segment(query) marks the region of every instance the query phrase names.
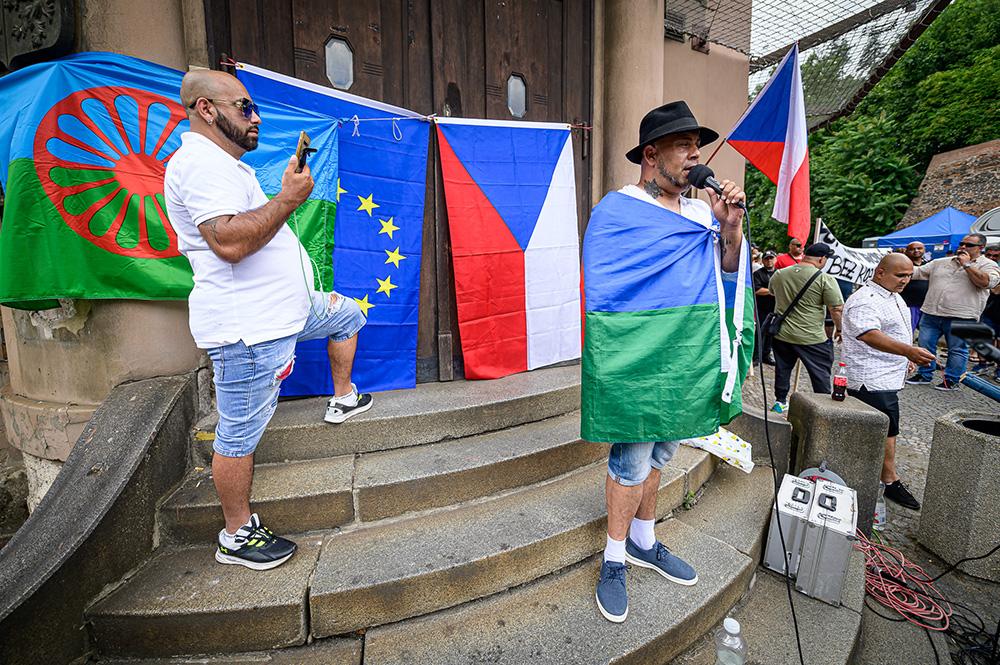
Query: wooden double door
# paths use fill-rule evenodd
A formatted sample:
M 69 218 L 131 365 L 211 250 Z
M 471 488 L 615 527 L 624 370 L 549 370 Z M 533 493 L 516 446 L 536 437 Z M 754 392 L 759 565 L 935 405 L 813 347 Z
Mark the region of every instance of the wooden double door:
M 319 84 L 424 113 L 460 117 L 566 122 L 590 125 L 592 105 L 592 64 L 593 0 L 205 0 L 209 55 L 214 64 L 226 56 Z M 433 137 L 429 159 L 423 241 L 420 323 L 418 341 L 418 381 L 448 380 L 461 374 L 461 356 L 455 310 L 446 214 Z M 590 210 L 591 164 L 588 131 L 573 130 L 580 229 Z

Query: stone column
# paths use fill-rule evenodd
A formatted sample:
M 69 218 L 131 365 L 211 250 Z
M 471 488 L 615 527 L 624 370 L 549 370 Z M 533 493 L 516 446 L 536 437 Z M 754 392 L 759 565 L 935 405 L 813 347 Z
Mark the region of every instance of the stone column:
M 858 508 L 857 528 L 870 535 L 880 478 L 889 421 L 886 415 L 852 397 L 848 397 L 842 402 L 835 401 L 827 394 L 795 392 L 791 397 L 788 420 L 792 427 L 792 445 L 794 460 L 792 474 L 799 474 L 804 468 L 817 467 L 825 460 L 829 469 L 843 478 L 846 484 L 857 492 Z
M 664 0 L 605 0 L 604 7 L 603 58 L 603 110 L 601 117 L 603 128 L 603 193 L 638 182 L 639 167 L 628 162 L 623 155 L 638 143 L 639 124 L 645 113 L 663 102 Z
M 10 386 L 0 393 L 0 408 L 10 445 L 22 452 L 29 483 L 29 506 L 33 508 L 44 495 L 90 416 L 115 385 L 126 381 L 189 372 L 204 363 L 205 356 L 196 349 L 188 329 L 186 302 L 102 301 L 76 300 L 64 316 L 34 317 L 28 312 L 2 308 L 3 329 L 9 358 Z M 196 37 L 199 19 L 202 45 L 205 32 L 203 12 L 182 12 L 182 0 L 80 0 L 77 4 L 78 50 L 104 50 L 133 56 L 186 71 L 188 54 L 203 50 Z

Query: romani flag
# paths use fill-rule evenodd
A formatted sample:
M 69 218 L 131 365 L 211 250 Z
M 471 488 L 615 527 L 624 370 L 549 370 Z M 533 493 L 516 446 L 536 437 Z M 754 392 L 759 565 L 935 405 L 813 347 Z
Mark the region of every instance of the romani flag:
M 798 54 L 797 42 L 785 56 L 771 77 L 726 138 L 728 143 L 778 186 L 772 216 L 780 222 L 788 225 L 788 235 L 806 243 L 811 228 L 807 131 L 805 109 Z
M 0 181 L 5 193 L 2 229 L 0 233 L 0 302 L 11 306 L 37 308 L 57 306 L 54 297 L 87 298 L 186 299 L 192 287 L 191 269 L 178 250 L 176 235 L 167 218 L 163 196 L 163 176 L 166 162 L 180 144 L 180 135 L 189 126 L 178 100 L 181 72 L 129 57 L 106 53 L 83 53 L 17 70 L 0 78 Z
M 718 227 L 708 227 L 659 206 L 618 192 L 611 192 L 594 209 L 584 239 L 583 255 L 586 315 L 582 366 L 581 435 L 584 440 L 603 442 L 634 442 L 667 441 L 710 435 L 741 413 L 741 388 L 752 354 L 754 325 L 748 251 L 744 240 L 738 273 L 722 274 L 717 251 Z
M 458 319 L 466 379 L 491 379 L 580 357 L 580 305 L 579 248 L 573 153 L 570 127 L 565 124 L 437 118 L 441 163 L 452 248 Z

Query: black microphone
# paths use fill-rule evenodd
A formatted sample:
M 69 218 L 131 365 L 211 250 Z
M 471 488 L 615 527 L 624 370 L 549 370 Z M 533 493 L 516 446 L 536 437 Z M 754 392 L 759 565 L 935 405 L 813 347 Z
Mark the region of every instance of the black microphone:
M 710 188 L 721 197 L 723 194 L 723 188 L 720 183 L 716 180 L 713 170 L 705 165 L 701 164 L 697 164 L 688 172 L 688 180 L 690 184 L 699 189 Z M 734 204 L 746 211 L 746 206 L 744 202 L 739 202 Z

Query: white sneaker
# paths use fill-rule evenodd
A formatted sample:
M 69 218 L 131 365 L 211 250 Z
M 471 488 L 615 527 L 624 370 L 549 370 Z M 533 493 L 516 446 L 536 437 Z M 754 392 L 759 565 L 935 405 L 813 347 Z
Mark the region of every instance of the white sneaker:
M 342 423 L 352 416 L 362 413 L 370 409 L 373 404 L 373 399 L 372 395 L 367 393 L 361 394 L 358 393 L 356 387 L 352 385 L 353 390 L 351 394 L 341 398 L 356 397 L 355 404 L 352 405 L 344 402 L 338 401 L 336 397 L 331 397 L 328 403 L 324 420 L 329 423 L 336 424 Z

